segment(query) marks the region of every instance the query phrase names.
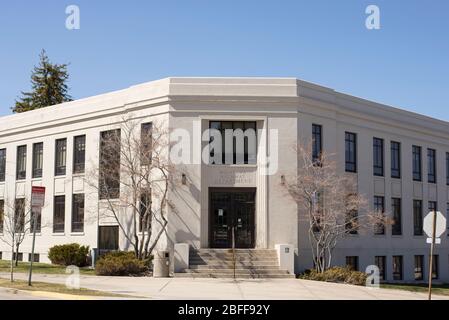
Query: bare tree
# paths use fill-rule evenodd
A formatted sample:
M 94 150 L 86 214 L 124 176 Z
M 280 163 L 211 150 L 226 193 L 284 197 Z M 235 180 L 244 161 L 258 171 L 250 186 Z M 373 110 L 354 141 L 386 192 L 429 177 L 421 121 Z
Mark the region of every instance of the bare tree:
M 295 148 L 298 156 L 299 165 L 297 175 L 292 181 L 285 181 L 284 185 L 293 199 L 298 205 L 299 221 L 306 221 L 308 228 L 308 236 L 315 268 L 319 272 L 323 272 L 331 266 L 332 260 L 332 253 L 339 241 L 348 235 L 374 229 L 380 225 L 384 226 L 389 222 L 384 212 L 377 212 L 369 209 L 368 202 L 364 196 L 358 193 L 356 183 L 351 177 L 344 173 L 340 173 L 333 158 L 323 153 L 315 160 L 312 151 L 312 144 L 310 143 L 305 146 L 300 145 Z
M 3 235 L 0 240 L 7 244 L 11 249 L 10 279 L 12 283 L 14 280 L 14 269 L 18 264 L 20 246 L 24 240 L 26 235 L 32 230 L 32 226 L 31 221 L 33 217 L 29 203 L 29 201 L 25 198 L 19 198 L 14 200 L 4 199 L 4 210 L 2 219 L 3 221 Z
M 122 122 L 120 128 L 102 133 L 100 145 L 100 162 L 90 175 L 89 185 L 97 189 L 99 193 L 102 217 L 113 217 L 135 253 L 136 257 L 143 260 L 149 258 L 162 235 L 165 231 L 168 223 L 167 212 L 171 205 L 167 196 L 171 183 L 170 179 L 174 170 L 169 161 L 169 137 L 168 130 L 164 130 L 163 126 L 154 122 L 143 124 L 137 121 L 124 118 Z

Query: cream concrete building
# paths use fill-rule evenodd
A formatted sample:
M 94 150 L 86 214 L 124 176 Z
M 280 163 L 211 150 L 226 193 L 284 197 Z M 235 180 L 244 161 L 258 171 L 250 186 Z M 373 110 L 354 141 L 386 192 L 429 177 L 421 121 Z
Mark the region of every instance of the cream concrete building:
M 178 210 L 169 213 L 169 226 L 160 246 L 173 251 L 175 244 L 188 243 L 191 250 L 209 248 L 228 248 L 231 244 L 229 226 L 236 226 L 236 245 L 241 248 L 274 249 L 282 245 L 292 248 L 295 274 L 312 267 L 307 237 L 307 224 L 298 220 L 298 208 L 281 186 L 282 177 L 294 177 L 298 167 L 297 155 L 291 148 L 299 141 L 307 141 L 314 137 L 318 148 L 337 155 L 340 170 L 354 177 L 359 192 L 370 199 L 373 207 L 393 208 L 402 222 L 395 227 L 387 227 L 384 234 L 361 234 L 348 236 L 339 243 L 334 255 L 334 265 L 350 264 L 362 271 L 369 265 L 378 264 L 385 281 L 426 281 L 428 266 L 428 245 L 422 231 L 422 218 L 433 206 L 446 215 L 449 201 L 448 175 L 449 123 L 337 92 L 329 88 L 291 78 L 168 78 L 135 86 L 122 90 L 28 112 L 0 118 L 0 204 L 8 211 L 8 199 L 25 199 L 34 185 L 46 187 L 46 204 L 42 212 L 42 227 L 36 238 L 36 259 L 46 263 L 48 250 L 52 245 L 76 242 L 95 248 L 113 247 L 124 249 L 129 247 L 114 221 L 98 219 L 98 192 L 86 182 L 86 173 L 99 162 L 100 132 L 120 128 L 120 117 L 126 114 L 144 123 L 163 121 L 170 129 L 183 128 L 192 136 L 191 156 L 201 158 L 201 151 L 209 143 L 201 139 L 202 133 L 210 127 L 221 129 L 225 127 L 266 129 L 267 134 L 257 136 L 257 155 L 245 157 L 244 164 L 213 164 L 193 161 L 179 169 L 187 180 L 169 195 Z M 435 277 L 440 281 L 449 282 L 449 242 L 445 233 L 436 252 L 438 256 Z M 261 161 L 268 154 L 273 155 L 278 151 L 277 170 L 266 175 Z M 31 236 L 27 235 L 20 249 L 24 261 L 28 261 L 31 248 Z M 9 247 L 0 241 L 0 254 L 3 259 L 10 259 Z M 270 143 L 277 133 L 277 151 Z

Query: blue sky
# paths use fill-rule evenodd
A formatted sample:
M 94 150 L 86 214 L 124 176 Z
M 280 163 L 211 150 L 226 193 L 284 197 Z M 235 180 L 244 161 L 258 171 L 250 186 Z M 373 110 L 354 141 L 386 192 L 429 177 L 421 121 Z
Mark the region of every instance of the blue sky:
M 44 47 L 53 62 L 69 63 L 71 95 L 75 98 L 81 98 L 168 76 L 268 76 L 295 77 L 327 86 L 343 92 L 417 112 L 449 121 L 449 1 L 445 0 L 384 0 L 272 1 L 254 0 L 106 1 L 16 0 L 0 2 L 0 115 L 8 114 L 21 90 L 28 90 L 30 73 L 37 61 L 40 50 Z M 378 5 L 381 15 L 381 30 L 369 30 L 365 28 L 365 8 L 370 4 Z M 66 7 L 72 4 L 79 5 L 81 16 L 81 29 L 69 31 L 65 27 Z

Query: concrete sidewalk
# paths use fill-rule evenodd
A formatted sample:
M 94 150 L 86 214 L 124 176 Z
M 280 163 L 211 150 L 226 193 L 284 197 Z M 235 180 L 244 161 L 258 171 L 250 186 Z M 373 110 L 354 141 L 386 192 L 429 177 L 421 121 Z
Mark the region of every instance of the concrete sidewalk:
M 219 300 L 257 300 L 261 299 L 276 300 L 322 300 L 326 299 L 341 300 L 427 300 L 427 294 L 399 290 L 381 289 L 374 289 L 358 286 L 293 279 L 265 279 L 245 280 L 219 279 L 164 278 L 134 277 L 115 277 L 81 276 L 80 287 L 119 294 L 131 295 L 137 297 L 156 299 L 177 299 L 200 300 L 210 299 Z M 66 279 L 66 275 L 48 275 L 36 274 L 32 276 L 34 281 L 64 284 Z M 440 296 L 434 295 L 433 299 L 438 300 L 442 299 L 449 300 L 449 296 Z M 25 280 L 27 275 L 18 273 L 15 278 Z M 10 275 L 0 273 L 0 277 L 6 278 Z

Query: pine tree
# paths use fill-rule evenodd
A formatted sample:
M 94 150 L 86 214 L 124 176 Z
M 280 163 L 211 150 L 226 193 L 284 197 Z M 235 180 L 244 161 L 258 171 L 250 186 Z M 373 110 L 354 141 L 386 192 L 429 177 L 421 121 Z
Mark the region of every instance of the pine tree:
M 32 91 L 30 92 L 21 92 L 22 96 L 18 102 L 16 99 L 15 106 L 11 108 L 14 113 L 20 113 L 53 105 L 73 100 L 68 93 L 67 81 L 69 77 L 67 69 L 67 64 L 53 64 L 50 62 L 45 50 L 41 51 L 39 65 L 34 67 L 31 77 Z

